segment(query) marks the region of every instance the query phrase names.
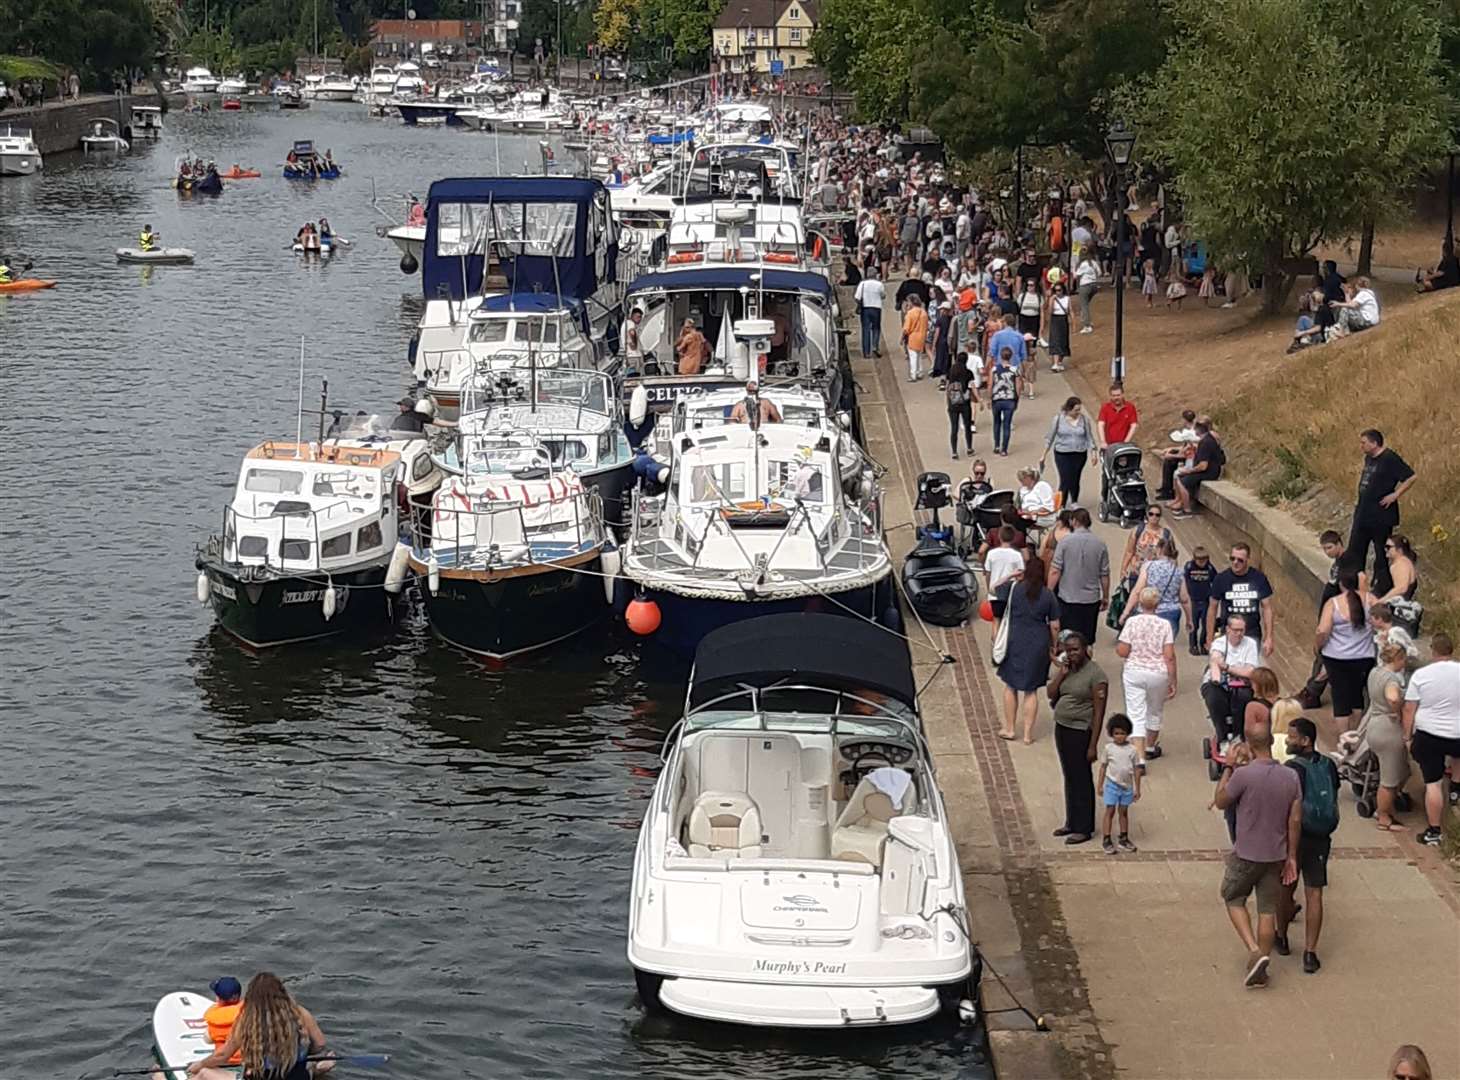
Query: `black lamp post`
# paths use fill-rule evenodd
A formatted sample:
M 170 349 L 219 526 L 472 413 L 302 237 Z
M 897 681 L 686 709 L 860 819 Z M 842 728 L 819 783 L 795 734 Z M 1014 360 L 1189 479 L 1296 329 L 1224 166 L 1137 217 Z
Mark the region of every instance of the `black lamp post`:
M 1460 145 L 1451 148 L 1448 155 L 1447 172 L 1447 221 L 1445 237 L 1445 245 L 1447 250 L 1453 253 L 1455 237 L 1454 230 L 1456 183 L 1456 158 L 1460 151 Z
M 1136 133 L 1127 127 L 1123 121 L 1117 120 L 1110 129 L 1105 139 L 1107 152 L 1115 167 L 1117 228 L 1116 233 L 1116 292 L 1114 353 L 1111 363 L 1111 376 L 1113 381 L 1124 380 L 1125 362 L 1123 348 L 1124 294 L 1128 269 L 1126 246 L 1126 169 L 1130 162 L 1136 140 Z

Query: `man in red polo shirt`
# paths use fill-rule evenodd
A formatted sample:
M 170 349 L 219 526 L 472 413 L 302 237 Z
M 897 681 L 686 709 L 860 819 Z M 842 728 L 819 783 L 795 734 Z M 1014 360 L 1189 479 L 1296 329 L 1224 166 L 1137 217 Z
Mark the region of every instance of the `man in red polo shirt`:
M 1097 419 L 1098 442 L 1102 453 L 1113 445 L 1134 441 L 1139 419 L 1136 407 L 1124 397 L 1123 386 L 1119 381 L 1111 383 L 1108 401 L 1101 405 Z

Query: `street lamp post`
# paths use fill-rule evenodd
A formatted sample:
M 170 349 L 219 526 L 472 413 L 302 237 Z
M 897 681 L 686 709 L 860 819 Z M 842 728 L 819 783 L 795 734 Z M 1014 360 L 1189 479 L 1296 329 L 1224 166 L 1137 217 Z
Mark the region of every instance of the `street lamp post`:
M 1445 237 L 1445 247 L 1450 253 L 1454 253 L 1454 227 L 1456 176 L 1456 158 L 1460 151 L 1460 146 L 1452 148 L 1448 155 L 1447 182 L 1447 221 Z
M 1111 363 L 1111 381 L 1123 381 L 1125 374 L 1125 359 L 1123 349 L 1124 296 L 1127 274 L 1125 173 L 1131 159 L 1137 134 L 1122 121 L 1116 120 L 1105 139 L 1107 152 L 1115 168 L 1115 180 L 1117 187 L 1115 206 L 1117 217 L 1116 242 L 1116 290 L 1114 352 Z

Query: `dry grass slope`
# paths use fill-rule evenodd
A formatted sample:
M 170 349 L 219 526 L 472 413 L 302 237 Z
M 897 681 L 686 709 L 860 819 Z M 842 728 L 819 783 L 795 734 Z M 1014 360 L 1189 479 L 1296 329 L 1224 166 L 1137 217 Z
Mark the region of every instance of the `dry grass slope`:
M 1460 293 L 1419 298 L 1394 310 L 1379 328 L 1271 365 L 1268 376 L 1249 382 L 1238 396 L 1227 398 L 1214 412 L 1232 460 L 1232 476 L 1273 503 L 1283 505 L 1318 528 L 1333 527 L 1346 533 L 1359 464 L 1358 431 L 1372 426 L 1384 431 L 1387 442 L 1415 468 L 1420 478 L 1403 503 L 1401 531 L 1410 537 L 1420 557 L 1421 599 L 1426 605 L 1425 630 L 1460 631 Z

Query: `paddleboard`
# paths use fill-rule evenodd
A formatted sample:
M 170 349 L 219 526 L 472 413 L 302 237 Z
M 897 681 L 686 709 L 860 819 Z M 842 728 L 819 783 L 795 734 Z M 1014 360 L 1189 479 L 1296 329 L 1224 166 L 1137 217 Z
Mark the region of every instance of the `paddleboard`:
M 0 293 L 26 292 L 52 288 L 59 283 L 54 280 L 28 279 L 20 279 L 4 284 L 0 284 Z
M 163 996 L 154 1009 L 153 1018 L 154 1045 L 157 1058 L 163 1067 L 160 1071 L 166 1080 L 186 1080 L 186 1067 L 194 1061 L 209 1056 L 215 1048 L 208 1037 L 204 1014 L 214 1000 L 207 994 L 190 992 L 174 992 Z
M 151 264 L 158 265 L 183 265 L 192 264 L 194 260 L 194 252 L 184 248 L 163 248 L 146 251 L 135 248 L 116 248 L 116 257 L 119 263 Z

